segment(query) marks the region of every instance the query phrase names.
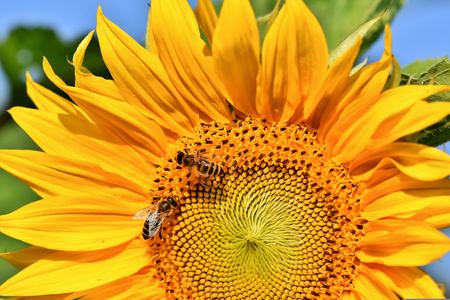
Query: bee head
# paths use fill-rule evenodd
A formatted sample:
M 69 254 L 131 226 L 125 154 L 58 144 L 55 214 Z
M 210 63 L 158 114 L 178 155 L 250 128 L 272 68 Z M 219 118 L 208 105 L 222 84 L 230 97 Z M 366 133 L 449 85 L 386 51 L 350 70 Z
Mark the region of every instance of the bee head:
M 168 196 L 167 201 L 171 206 L 176 207 L 178 206 L 178 204 L 175 199 L 176 198 L 170 197 L 169 198 Z
M 189 168 L 191 168 L 195 166 L 196 162 L 196 157 L 193 155 L 186 152 L 178 151 L 176 159 L 178 167 L 179 166 L 183 166 Z

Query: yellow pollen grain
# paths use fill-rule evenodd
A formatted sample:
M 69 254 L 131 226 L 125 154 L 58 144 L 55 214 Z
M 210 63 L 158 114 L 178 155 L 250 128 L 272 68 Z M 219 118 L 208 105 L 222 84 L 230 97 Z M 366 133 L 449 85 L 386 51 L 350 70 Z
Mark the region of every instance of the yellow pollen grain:
M 323 145 L 318 141 L 316 132 L 305 126 L 274 123 L 248 119 L 227 124 L 211 123 L 200 126 L 194 135 L 180 139 L 169 152 L 166 162 L 158 167 L 149 186 L 149 193 L 151 200 L 169 196 L 178 197 L 179 206 L 165 221 L 161 230 L 162 240 L 157 237 L 149 241 L 149 251 L 155 259 L 158 277 L 166 291 L 166 297 L 174 299 L 281 299 L 340 298 L 343 292 L 352 289 L 352 281 L 357 273 L 359 262 L 354 254 L 364 233 L 363 228 L 364 221 L 359 214 L 359 201 L 356 184 L 348 174 L 345 168 L 329 158 Z M 207 177 L 199 176 L 198 172 L 176 165 L 175 155 L 181 149 L 220 165 L 224 172 L 223 176 Z

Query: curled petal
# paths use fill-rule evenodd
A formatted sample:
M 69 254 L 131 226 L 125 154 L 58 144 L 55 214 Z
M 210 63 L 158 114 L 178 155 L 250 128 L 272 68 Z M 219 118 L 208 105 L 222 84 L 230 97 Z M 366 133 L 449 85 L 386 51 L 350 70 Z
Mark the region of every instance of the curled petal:
M 367 226 L 367 234 L 362 240 L 360 244 L 361 249 L 358 255 L 362 262 L 369 263 L 378 263 L 390 266 L 416 266 L 425 265 L 446 254 L 450 249 L 450 241 L 448 237 L 434 228 L 426 225 L 420 222 L 397 220 L 387 220 L 370 221 Z
M 407 143 L 397 142 L 365 153 L 353 161 L 351 165 L 351 175 L 362 181 L 368 179 L 387 166 L 394 166 L 404 174 L 415 179 L 423 181 L 432 181 L 441 179 L 450 175 L 450 157 L 445 153 L 437 149 L 423 145 L 412 143 Z
M 440 288 L 432 278 L 418 268 L 414 267 L 408 267 L 386 266 L 378 264 L 369 264 L 370 272 L 371 276 L 376 279 L 384 285 L 390 288 L 404 299 L 438 299 L 445 298 Z
M 73 65 L 75 69 L 75 86 L 98 94 L 103 95 L 112 99 L 120 101 L 125 101 L 114 81 L 109 79 L 94 75 L 90 72 L 83 66 L 83 62 L 87 48 L 93 36 L 94 32 L 92 31 L 82 40 L 73 56 Z

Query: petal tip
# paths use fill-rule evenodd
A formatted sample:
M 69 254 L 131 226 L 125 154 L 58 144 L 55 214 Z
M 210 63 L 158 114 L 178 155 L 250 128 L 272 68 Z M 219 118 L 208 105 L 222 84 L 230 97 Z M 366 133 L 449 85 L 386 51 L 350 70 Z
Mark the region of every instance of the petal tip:
M 102 16 L 103 16 L 103 14 L 102 10 L 101 5 L 98 5 L 97 12 L 97 17 Z
M 97 26 L 98 28 L 99 24 L 103 24 L 105 22 L 105 18 L 106 18 L 100 5 L 99 5 L 97 9 L 96 20 L 97 18 Z

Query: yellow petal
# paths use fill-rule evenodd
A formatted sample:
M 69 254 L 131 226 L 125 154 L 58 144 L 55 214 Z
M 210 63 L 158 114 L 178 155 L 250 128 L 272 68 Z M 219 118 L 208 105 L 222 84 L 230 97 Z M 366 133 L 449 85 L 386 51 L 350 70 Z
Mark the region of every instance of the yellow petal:
M 381 168 L 376 170 L 369 179 L 365 178 L 362 179 L 358 178 L 359 182 L 365 186 L 363 188 L 361 192 L 365 197 L 365 193 L 369 192 L 372 188 L 379 185 L 384 182 L 385 182 L 390 178 L 397 176 L 404 176 L 408 178 L 407 176 L 403 174 L 396 168 L 392 165 L 390 165 L 385 168 Z M 352 174 L 351 172 L 352 176 L 354 176 L 353 172 Z M 357 177 L 356 175 L 355 178 Z
M 121 101 L 115 101 L 114 99 L 84 89 L 67 86 L 53 71 L 48 61 L 44 59 L 44 71 L 52 82 L 71 97 L 71 99 L 82 107 L 90 117 L 96 124 L 105 128 L 105 132 L 116 135 L 124 144 L 133 149 L 149 163 L 156 164 L 160 163 L 160 157 L 164 155 L 167 147 L 167 141 L 164 133 L 158 124 L 152 120 L 146 117 L 135 108 L 128 103 Z
M 351 47 L 330 66 L 324 83 L 319 92 L 320 93 L 317 97 L 318 101 L 311 101 L 304 111 L 304 118 L 306 123 L 311 125 L 314 128 L 319 128 L 319 132 L 321 132 L 320 124 L 324 123 L 328 116 L 333 115 L 335 109 L 338 105 L 344 92 L 350 83 L 350 73 L 355 60 L 357 57 L 362 41 L 361 39 L 357 39 L 352 47 Z M 296 123 L 302 121 L 299 119 L 291 120 L 291 122 Z
M 30 74 L 27 72 L 26 79 L 27 93 L 32 100 L 39 109 L 44 111 L 58 113 L 62 113 L 72 115 L 84 120 L 91 121 L 82 110 L 71 102 L 39 84 L 32 79 Z
M 184 99 L 189 102 L 201 112 L 204 119 L 208 120 L 212 119 L 221 122 L 225 122 L 232 117 L 227 107 L 227 103 L 221 91 L 221 84 L 214 70 L 212 57 L 205 54 L 206 43 L 201 39 L 197 23 L 194 15 L 188 3 L 182 0 L 153 0 L 151 7 L 151 29 L 153 33 L 154 44 L 158 49 L 158 55 L 166 70 L 170 79 L 179 92 L 183 95 Z
M 35 246 L 30 246 L 14 252 L 10 252 L 0 253 L 0 257 L 6 260 L 17 268 L 22 269 L 30 265 L 48 255 L 54 252 L 52 250 Z
M 112 133 L 101 129 L 98 125 L 75 117 L 71 115 L 60 114 L 19 107 L 9 110 L 13 118 L 20 127 L 26 131 L 29 136 L 33 139 L 40 148 L 50 154 L 70 157 L 77 160 L 95 163 L 97 165 L 108 171 L 116 173 L 132 179 L 139 183 L 145 184 L 148 177 L 148 172 L 153 166 L 131 148 L 123 143 L 119 138 Z
M 287 121 L 295 114 L 294 118 L 299 119 L 303 114 L 304 106 L 309 110 L 315 103 L 317 93 L 326 75 L 328 58 L 327 44 L 322 30 L 317 20 L 302 1 L 288 0 L 273 23 L 264 41 L 262 53 L 262 62 L 260 78 L 260 89 L 258 93 L 257 107 L 259 113 L 270 120 Z
M 406 143 L 398 142 L 380 148 L 371 152 L 367 152 L 354 160 L 350 168 L 351 175 L 360 180 L 372 175 L 377 169 L 385 167 L 387 165 L 393 165 L 403 173 L 415 179 L 423 181 L 432 181 L 441 179 L 450 175 L 450 156 L 443 152 L 437 149 L 423 145 L 412 143 Z
M 353 88 L 355 93 L 354 96 L 358 97 L 362 95 L 374 95 L 378 94 L 382 91 L 384 87 L 390 72 L 392 64 L 392 35 L 390 25 L 386 23 L 385 27 L 384 52 L 382 57 L 379 62 L 370 65 L 366 67 L 361 69 L 357 74 L 355 74 L 358 79 Z
M 422 189 L 394 192 L 377 199 L 365 206 L 362 213 L 362 217 L 368 220 L 373 220 L 383 218 L 394 218 L 392 217 L 401 218 L 405 215 L 412 214 L 425 210 L 430 206 L 441 203 L 449 203 L 450 207 L 450 187 L 447 183 L 447 189 Z
M 124 102 L 119 102 L 111 103 L 109 99 L 101 96 L 92 94 L 90 92 L 69 88 L 71 97 L 91 115 L 93 120 L 98 124 L 120 136 L 129 147 L 134 149 L 138 153 L 146 160 L 146 164 L 158 164 L 162 156 L 166 153 L 168 142 L 164 132 L 156 122 L 143 116 L 132 106 Z
M 113 132 L 120 136 L 126 144 L 146 160 L 146 165 L 159 163 L 162 157 L 166 152 L 168 143 L 166 135 L 158 124 L 154 121 L 145 117 L 134 107 L 125 102 L 119 102 L 111 103 L 110 100 L 99 95 L 91 95 L 86 91 L 71 89 L 71 97 L 90 114 L 96 123 Z
M 386 144 L 392 142 L 402 137 L 419 131 L 440 121 L 450 114 L 450 103 L 446 102 L 432 102 L 430 103 L 422 101 L 422 102 L 417 103 L 405 111 L 388 119 L 378 128 L 373 137 L 373 145 Z
M 432 226 L 436 228 L 445 228 L 450 226 L 450 201 L 446 200 L 448 201 L 443 202 L 439 202 L 427 207 L 427 209 L 418 212 L 412 215 L 406 216 L 409 220 L 423 222 Z
M 127 244 L 112 248 L 93 252 L 56 252 L 47 256 L 26 268 L 8 280 L 0 286 L 0 295 L 7 296 L 31 296 L 66 293 L 84 290 L 103 285 L 118 279 L 132 275 L 148 264 L 148 256 L 146 247 L 138 239 Z
M 199 0 L 197 6 L 195 10 L 195 15 L 199 24 L 201 28 L 205 34 L 210 44 L 212 44 L 213 35 L 217 21 L 217 15 L 213 4 L 211 0 Z
M 438 208 L 435 213 L 432 211 L 430 211 L 430 214 L 427 219 L 422 220 L 430 225 L 440 229 L 445 228 L 450 226 L 450 212 L 443 214 L 438 215 L 436 214 L 441 212 L 440 208 L 439 210 Z
M 337 140 L 333 140 L 333 144 L 327 136 L 331 127 L 340 120 L 342 122 L 346 122 L 347 127 L 351 125 L 354 119 L 349 120 L 341 114 L 351 103 L 360 98 L 372 99 L 380 94 L 390 73 L 392 62 L 392 41 L 390 28 L 386 24 L 385 31 L 385 48 L 384 53 L 380 61 L 369 65 L 363 68 L 350 77 L 349 86 L 341 96 L 335 105 L 323 115 L 319 132 L 319 136 L 322 141 L 327 140 L 327 141 L 331 147 Z
M 224 86 L 230 98 L 228 100 L 240 111 L 251 116 L 257 116 L 256 107 L 256 97 L 257 77 L 259 69 L 259 57 L 260 51 L 258 30 L 255 17 L 250 4 L 248 0 L 225 0 L 222 6 L 221 12 L 214 33 L 212 48 L 213 60 L 216 71 Z
M 362 299 L 388 299 L 397 300 L 398 298 L 394 292 L 387 286 L 386 287 L 383 283 L 376 279 L 363 264 L 359 269 L 359 273 L 358 277 L 354 281 L 354 292 Z
M 54 156 L 39 151 L 17 150 L 0 150 L 0 167 L 23 181 L 38 194 L 43 197 L 59 195 L 68 195 L 91 194 L 92 192 L 107 188 L 113 189 L 117 192 L 132 191 L 140 195 L 145 195 L 145 189 L 131 181 L 112 173 L 107 172 L 96 166 L 91 164 L 71 159 Z
M 113 80 L 103 78 L 92 74 L 83 66 L 83 62 L 86 50 L 91 40 L 93 35 L 93 30 L 81 41 L 73 57 L 73 65 L 75 69 L 75 84 L 77 87 L 85 89 L 95 93 L 103 95 L 115 100 L 124 101 L 119 89 L 118 89 Z
M 404 299 L 440 299 L 445 297 L 436 283 L 431 277 L 416 267 L 405 267 L 387 266 L 376 264 L 369 264 L 370 274 L 384 285 L 387 286 Z
M 379 220 L 369 222 L 366 226 L 367 233 L 361 241 L 360 246 L 361 250 L 357 253 L 362 262 L 379 263 L 392 266 L 418 266 L 428 264 L 446 254 L 450 249 L 450 241 L 448 237 L 434 228 L 426 225 L 420 222 L 397 220 Z
M 450 188 L 450 181 L 446 179 L 439 180 L 435 181 L 424 182 L 419 180 L 414 179 L 406 175 L 399 173 L 401 174 L 388 175 L 384 177 L 380 178 L 379 182 L 367 185 L 367 183 L 365 183 L 364 191 L 362 192 L 363 198 L 362 204 L 366 205 L 379 198 L 385 195 L 399 191 L 420 190 L 437 189 L 446 188 Z
M 344 300 L 361 300 L 362 298 L 358 295 L 354 289 L 351 291 L 343 291 L 345 292 L 341 295 L 341 299 Z
M 366 149 L 367 147 L 374 146 L 370 142 L 376 131 L 381 125 L 385 121 L 396 114 L 406 110 L 415 104 L 432 95 L 450 89 L 446 86 L 420 86 L 408 85 L 385 91 L 378 99 L 369 97 L 365 97 L 351 103 L 344 111 L 340 120 L 331 128 L 326 141 L 327 145 L 333 145 L 331 151 L 333 156 L 338 160 L 344 162 L 351 160 Z M 377 102 L 373 103 L 374 99 Z
M 71 293 L 67 293 L 63 294 L 49 295 L 37 296 L 33 296 L 17 297 L 9 298 L 7 299 L 20 300 L 72 300 Z
M 164 299 L 165 291 L 159 287 L 159 282 L 152 278 L 151 275 L 145 274 L 144 275 L 139 274 L 120 279 L 99 287 L 87 291 L 79 292 L 72 294 L 72 299 L 82 298 L 83 299 L 135 299 Z
M 0 232 L 30 244 L 55 250 L 72 251 L 89 251 L 103 249 L 119 245 L 139 236 L 142 226 L 142 222 L 132 221 L 132 217 L 144 204 L 144 196 L 141 203 L 129 201 L 130 200 L 114 196 L 112 189 L 110 195 L 74 196 L 56 196 L 33 202 L 20 208 L 9 214 L 0 216 Z
M 97 32 L 103 59 L 121 92 L 126 100 L 141 109 L 143 113 L 153 119 L 159 124 L 164 127 L 182 135 L 189 134 L 198 123 L 198 114 L 190 108 L 176 89 L 171 82 L 162 64 L 155 55 L 141 46 L 129 36 L 105 17 L 99 8 L 97 19 Z

